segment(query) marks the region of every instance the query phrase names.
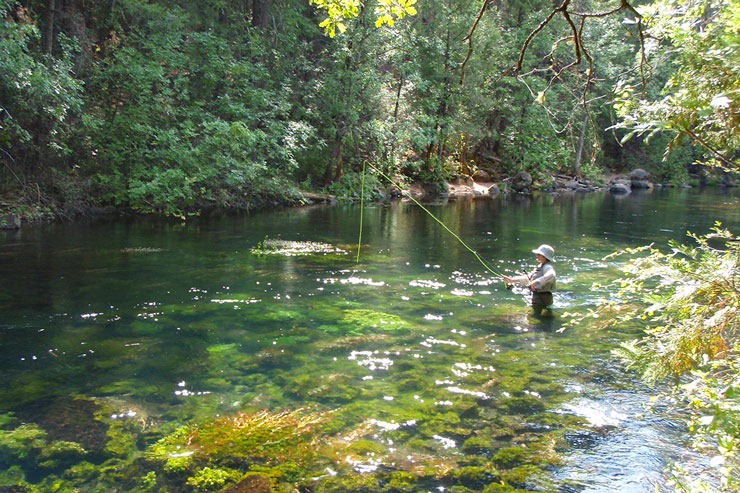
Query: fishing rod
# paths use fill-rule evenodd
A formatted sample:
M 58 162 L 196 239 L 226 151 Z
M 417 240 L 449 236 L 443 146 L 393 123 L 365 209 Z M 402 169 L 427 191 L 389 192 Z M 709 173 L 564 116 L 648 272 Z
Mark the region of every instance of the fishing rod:
M 364 188 L 366 164 L 374 170 L 382 177 L 396 187 L 435 221 L 440 225 L 461 244 L 476 257 L 483 267 L 489 272 L 505 281 L 504 274 L 491 266 L 481 257 L 479 253 L 464 242 L 456 233 L 451 230 L 439 219 L 418 201 L 405 189 L 371 163 L 365 161 L 363 164 L 363 173 L 362 182 L 363 186 L 361 194 L 360 232 L 358 244 L 357 262 L 359 262 L 360 248 L 360 244 L 362 236 L 362 227 L 364 204 Z M 507 282 L 507 289 L 511 286 Z

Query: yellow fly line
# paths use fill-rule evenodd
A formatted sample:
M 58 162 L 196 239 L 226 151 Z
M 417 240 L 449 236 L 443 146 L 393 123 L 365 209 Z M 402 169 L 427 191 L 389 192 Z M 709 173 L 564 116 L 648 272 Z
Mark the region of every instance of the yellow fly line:
M 503 278 L 503 274 L 487 264 L 479 254 L 462 240 L 458 235 L 451 230 L 439 219 L 426 208 L 418 201 L 405 189 L 371 163 L 365 161 L 363 165 L 361 201 L 360 224 L 360 229 L 358 242 L 357 261 L 359 264 L 360 251 L 360 247 L 362 236 L 363 217 L 364 205 L 364 190 L 366 165 L 369 166 L 383 178 L 396 187 L 418 206 L 469 251 L 473 254 L 487 271 L 499 277 Z

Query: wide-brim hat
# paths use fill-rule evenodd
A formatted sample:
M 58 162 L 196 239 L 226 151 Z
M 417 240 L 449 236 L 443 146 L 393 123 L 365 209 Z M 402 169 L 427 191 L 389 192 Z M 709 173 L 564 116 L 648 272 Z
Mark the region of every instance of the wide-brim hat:
M 536 249 L 532 250 L 533 253 L 542 255 L 550 261 L 555 262 L 554 255 L 554 249 L 551 245 L 543 244 Z

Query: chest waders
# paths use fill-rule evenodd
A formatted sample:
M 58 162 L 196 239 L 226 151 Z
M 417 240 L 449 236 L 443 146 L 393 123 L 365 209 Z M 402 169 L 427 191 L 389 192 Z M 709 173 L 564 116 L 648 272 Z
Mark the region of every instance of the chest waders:
M 553 304 L 553 295 L 551 291 L 536 291 L 530 286 L 529 288 L 532 294 L 531 303 L 533 309 L 540 311 L 547 308 Z M 538 268 L 532 276 L 527 275 L 527 277 L 530 281 L 544 265 L 544 264 Z

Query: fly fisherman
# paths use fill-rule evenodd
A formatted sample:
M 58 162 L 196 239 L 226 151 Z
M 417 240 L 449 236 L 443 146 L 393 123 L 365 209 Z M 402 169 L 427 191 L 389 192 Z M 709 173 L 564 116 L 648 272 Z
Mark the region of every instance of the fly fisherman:
M 532 250 L 540 264 L 535 271 L 528 275 L 524 275 L 513 277 L 501 276 L 508 283 L 515 284 L 528 287 L 532 293 L 532 297 L 531 304 L 536 314 L 540 313 L 546 308 L 553 304 L 553 297 L 552 293 L 555 288 L 556 277 L 556 273 L 552 264 L 554 261 L 554 250 L 552 246 L 545 244 L 541 244 L 537 249 Z

